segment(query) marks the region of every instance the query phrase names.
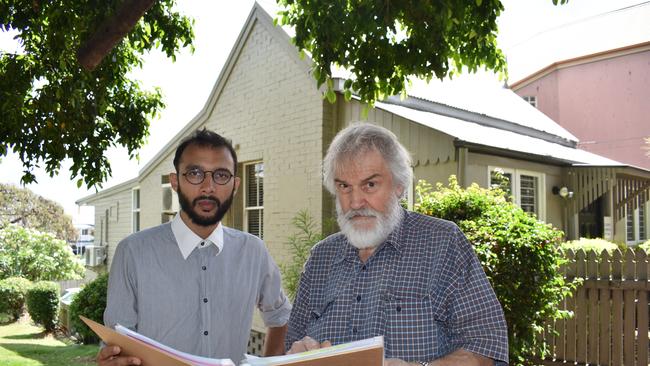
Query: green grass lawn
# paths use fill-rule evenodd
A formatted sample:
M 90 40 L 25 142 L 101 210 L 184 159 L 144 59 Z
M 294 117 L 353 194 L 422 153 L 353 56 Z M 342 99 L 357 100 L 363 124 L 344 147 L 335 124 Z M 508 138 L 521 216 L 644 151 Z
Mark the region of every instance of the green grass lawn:
M 43 328 L 34 326 L 28 318 L 24 318 L 17 322 L 0 324 L 0 366 L 39 366 L 43 365 L 60 366 L 87 366 L 96 365 L 95 358 L 98 349 L 97 345 L 81 345 L 75 344 L 68 339 L 44 334 Z

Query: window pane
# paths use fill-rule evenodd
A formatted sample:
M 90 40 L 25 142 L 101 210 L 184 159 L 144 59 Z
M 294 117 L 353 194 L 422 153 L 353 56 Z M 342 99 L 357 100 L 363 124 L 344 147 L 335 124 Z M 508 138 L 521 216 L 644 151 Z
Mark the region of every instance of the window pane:
M 133 222 L 132 224 L 133 228 L 133 232 L 136 232 L 140 230 L 140 212 L 136 212 L 133 212 Z
M 494 170 L 490 172 L 490 188 L 499 188 L 505 192 L 507 197 L 512 197 L 512 173 L 505 173 L 500 170 Z
M 634 226 L 633 209 L 631 204 L 627 204 L 626 207 L 626 223 L 627 241 L 633 241 L 634 239 Z
M 639 240 L 643 240 L 647 239 L 646 232 L 645 203 L 643 198 L 645 198 L 643 196 L 639 196 Z
M 255 170 L 256 164 L 252 164 L 247 166 L 246 167 L 247 193 L 246 202 L 246 207 L 255 207 L 260 206 L 258 200 L 259 193 L 258 192 L 258 181 L 256 177 Z
M 139 209 L 140 207 L 140 193 L 139 189 L 134 189 L 132 192 L 132 199 L 133 197 L 132 204 L 132 209 Z
M 537 214 L 537 188 L 538 186 L 537 177 L 524 175 L 520 175 L 520 205 L 522 209 L 526 212 Z
M 263 238 L 263 209 L 252 209 L 247 211 L 247 232 L 248 232 L 261 238 Z

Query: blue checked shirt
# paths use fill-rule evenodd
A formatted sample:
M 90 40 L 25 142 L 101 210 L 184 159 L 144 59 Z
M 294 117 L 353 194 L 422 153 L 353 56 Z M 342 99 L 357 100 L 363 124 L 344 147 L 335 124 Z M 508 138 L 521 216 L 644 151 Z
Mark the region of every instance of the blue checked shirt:
M 340 232 L 332 235 L 315 246 L 302 274 L 294 306 L 290 316 L 286 347 L 307 335 L 321 342 L 327 340 L 338 344 L 380 335 L 384 336 L 386 358 L 397 358 L 409 361 L 432 361 L 461 348 L 496 360 L 497 364 L 504 365 L 508 363 L 508 335 L 502 309 L 468 240 L 454 223 L 406 211 L 402 222 L 377 249 L 365 264 L 360 261 L 357 251 Z

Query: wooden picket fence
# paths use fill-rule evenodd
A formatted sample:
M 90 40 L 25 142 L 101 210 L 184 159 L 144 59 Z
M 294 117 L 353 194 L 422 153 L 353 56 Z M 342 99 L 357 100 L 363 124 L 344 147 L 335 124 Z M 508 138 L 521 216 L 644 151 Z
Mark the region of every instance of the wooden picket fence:
M 568 262 L 563 268 L 566 278 L 583 278 L 583 283 L 576 290 L 573 296 L 565 299 L 563 307 L 575 313 L 573 318 L 556 321 L 554 327 L 556 334 L 550 332 L 544 336 L 550 347 L 551 356 L 542 362 L 547 365 L 560 365 L 560 364 L 629 366 L 648 365 L 649 332 L 648 274 L 649 268 L 647 255 L 642 249 L 628 249 L 623 252 L 617 250 L 610 254 L 605 251 L 599 255 L 593 251 L 567 251 Z

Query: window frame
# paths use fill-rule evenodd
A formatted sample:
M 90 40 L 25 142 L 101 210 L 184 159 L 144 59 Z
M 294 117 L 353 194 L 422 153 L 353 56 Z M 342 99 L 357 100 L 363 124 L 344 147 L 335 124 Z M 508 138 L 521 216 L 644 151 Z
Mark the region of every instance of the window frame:
M 139 186 L 135 187 L 131 190 L 131 233 L 136 233 L 134 232 L 140 231 L 141 227 L 141 191 Z M 135 218 L 137 215 L 138 221 L 137 230 L 135 227 Z M 136 208 L 135 195 L 136 190 L 138 198 L 137 202 L 137 206 Z
M 248 166 L 260 164 L 262 165 L 262 174 L 263 174 L 264 170 L 264 163 L 261 159 L 256 161 L 253 161 L 242 164 L 242 172 L 244 189 L 243 202 L 243 227 L 244 231 L 250 233 L 249 226 L 249 212 L 255 210 L 260 211 L 260 218 L 261 224 L 259 228 L 260 236 L 259 234 L 260 239 L 264 239 L 264 222 L 263 218 L 264 212 L 263 198 L 264 182 L 264 174 L 262 177 L 262 181 L 261 185 L 262 189 L 262 206 L 248 206 L 249 183 L 250 179 L 248 173 Z M 259 184 L 257 190 L 259 195 Z M 258 195 L 258 203 L 260 198 Z
M 539 221 L 547 222 L 546 213 L 546 190 L 545 173 L 523 169 L 507 168 L 489 165 L 487 171 L 487 187 L 491 187 L 491 173 L 498 169 L 502 170 L 505 174 L 510 174 L 512 178 L 510 182 L 511 191 L 511 195 L 514 203 L 521 207 L 521 175 L 528 176 L 537 178 L 537 186 L 535 191 L 537 202 L 537 212 L 534 212 Z
M 529 104 L 535 108 L 539 107 L 538 106 L 537 100 L 536 96 L 527 95 L 521 97 Z

